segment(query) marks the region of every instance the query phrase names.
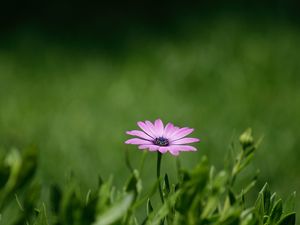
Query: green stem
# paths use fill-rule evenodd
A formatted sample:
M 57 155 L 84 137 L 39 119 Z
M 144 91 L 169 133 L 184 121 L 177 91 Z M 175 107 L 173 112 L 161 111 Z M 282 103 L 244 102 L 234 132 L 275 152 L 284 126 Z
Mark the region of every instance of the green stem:
M 240 168 L 242 161 L 244 157 L 244 152 L 241 152 L 238 156 L 237 160 L 234 166 L 233 165 L 232 176 L 231 180 L 230 185 L 233 186 L 235 182 L 237 174 L 240 172 Z
M 160 179 L 160 172 L 161 164 L 162 154 L 160 152 L 156 152 L 158 153 L 157 156 L 157 177 L 159 184 L 158 189 L 159 187 L 159 192 L 162 203 L 164 203 L 164 200 L 162 190 Z

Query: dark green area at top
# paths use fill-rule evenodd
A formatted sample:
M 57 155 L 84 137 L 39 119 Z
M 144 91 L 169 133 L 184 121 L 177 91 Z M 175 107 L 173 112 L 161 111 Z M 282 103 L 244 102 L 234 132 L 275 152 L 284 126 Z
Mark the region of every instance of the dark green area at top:
M 72 45 L 76 44 L 79 45 L 90 43 L 94 46 L 98 42 L 95 40 L 102 40 L 102 47 L 108 45 L 108 49 L 115 51 L 121 47 L 124 40 L 124 36 L 129 35 L 134 31 L 143 32 L 159 35 L 168 35 L 177 36 L 176 33 L 178 26 L 191 21 L 209 21 L 213 18 L 221 14 L 233 14 L 242 18 L 246 18 L 259 25 L 264 19 L 268 18 L 275 22 L 281 21 L 283 19 L 291 21 L 292 23 L 299 24 L 299 15 L 298 10 L 300 6 L 299 2 L 295 0 L 278 0 L 274 1 L 262 0 L 249 0 L 243 1 L 233 0 L 225 1 L 221 0 L 209 1 L 200 0 L 200 1 L 189 0 L 184 2 L 180 1 L 140 1 L 136 0 L 126 1 L 117 0 L 113 1 L 84 1 L 80 0 L 72 1 L 65 0 L 61 1 L 56 0 L 52 1 L 40 1 L 36 0 L 24 1 L 15 0 L 13 1 L 4 1 L 1 6 L 0 11 L 0 26 L 1 38 L 12 35 L 18 35 L 18 31 L 28 31 L 40 33 L 51 39 L 58 40 L 64 40 Z

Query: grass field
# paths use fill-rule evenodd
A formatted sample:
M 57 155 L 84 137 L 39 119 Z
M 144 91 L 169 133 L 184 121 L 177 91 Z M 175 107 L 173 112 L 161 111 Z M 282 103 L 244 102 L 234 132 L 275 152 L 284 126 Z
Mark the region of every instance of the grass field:
M 261 169 L 260 180 L 269 182 L 273 189 L 284 195 L 295 190 L 300 192 L 299 166 L 300 152 L 300 76 L 300 31 L 297 25 L 284 21 L 274 21 L 266 19 L 260 21 L 224 16 L 200 22 L 178 25 L 177 29 L 161 34 L 153 34 L 148 31 L 133 31 L 128 33 L 121 44 L 112 49 L 113 45 L 106 47 L 102 40 L 77 39 L 69 37 L 63 40 L 40 33 L 24 30 L 0 38 L 0 145 L 3 150 L 8 150 L 12 147 L 22 148 L 31 144 L 36 144 L 40 150 L 39 178 L 45 183 L 57 182 L 63 184 L 70 171 L 80 178 L 83 187 L 94 186 L 99 173 L 105 178 L 114 173 L 115 184 L 122 184 L 129 173 L 124 162 L 124 150 L 128 149 L 134 165 L 138 166 L 142 154 L 134 147 L 123 145 L 126 139 L 125 130 L 136 129 L 136 121 L 159 118 L 183 126 L 190 126 L 196 129 L 194 136 L 202 140 L 197 146 L 200 150 L 196 153 L 179 155 L 185 167 L 191 167 L 204 155 L 208 155 L 210 161 L 221 167 L 230 144 L 246 128 L 253 127 L 255 137 L 264 136 L 264 140 L 256 157 L 253 169 Z M 155 166 L 155 155 L 149 155 L 143 175 L 151 180 Z M 168 156 L 164 158 L 163 170 L 172 170 L 175 166 L 173 157 Z

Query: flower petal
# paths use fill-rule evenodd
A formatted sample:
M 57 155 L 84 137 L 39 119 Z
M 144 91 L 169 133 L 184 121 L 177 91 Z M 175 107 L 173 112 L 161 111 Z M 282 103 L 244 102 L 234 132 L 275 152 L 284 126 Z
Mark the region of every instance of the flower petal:
M 144 132 L 143 131 L 135 130 L 131 130 L 133 131 L 128 131 L 125 133 L 133 136 L 135 136 L 148 140 L 152 140 L 153 138 Z
M 176 126 L 172 126 L 174 127 L 170 130 L 169 137 L 170 138 L 176 133 L 177 133 L 178 130 L 179 132 L 180 128 Z
M 172 142 L 172 144 L 185 144 L 197 142 L 201 141 L 197 138 L 181 138 L 183 139 L 179 139 Z
M 149 130 L 150 130 L 152 134 L 151 137 L 152 135 L 155 139 L 157 136 L 157 135 L 154 124 L 153 125 L 150 121 L 146 120 L 148 121 L 145 121 L 145 123 Z
M 171 145 L 171 149 L 174 151 L 197 151 L 197 150 L 194 146 L 186 145 Z
M 160 146 L 148 144 L 146 145 L 141 145 L 137 148 L 142 149 L 149 149 L 151 151 L 157 151 L 159 147 Z
M 159 149 L 159 153 L 160 152 L 164 154 L 165 153 L 169 150 L 169 147 L 159 147 L 158 151 Z
M 164 127 L 163 123 L 161 119 L 156 119 L 158 120 L 155 120 L 154 126 L 156 134 L 160 137 L 162 137 L 164 131 Z
M 168 138 L 169 138 L 169 136 L 173 131 L 174 125 L 172 123 L 168 123 L 165 127 L 164 130 L 163 137 Z
M 180 151 L 178 150 L 177 146 L 170 145 L 172 146 L 169 147 L 169 151 L 172 155 L 177 156 L 178 156 Z
M 129 139 L 124 143 L 129 144 L 141 145 L 146 144 L 152 144 L 152 142 L 150 141 L 138 138 L 131 138 L 133 139 Z
M 185 127 L 183 128 L 182 128 L 176 131 L 172 134 L 170 138 L 172 142 L 173 141 L 174 141 L 184 137 L 188 135 L 194 131 L 194 129 L 186 127 Z
M 172 149 L 171 148 L 169 152 L 174 156 L 178 156 L 179 155 L 179 151 L 177 151 Z
M 136 124 L 144 131 L 144 132 L 153 138 L 155 138 L 155 137 L 152 132 L 149 128 L 144 122 L 140 121 Z

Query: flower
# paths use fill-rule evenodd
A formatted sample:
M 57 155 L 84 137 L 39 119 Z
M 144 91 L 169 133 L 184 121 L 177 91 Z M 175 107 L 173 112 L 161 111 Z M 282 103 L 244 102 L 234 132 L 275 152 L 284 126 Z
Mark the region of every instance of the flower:
M 149 149 L 149 151 L 158 151 L 163 154 L 169 151 L 173 155 L 177 156 L 182 151 L 197 151 L 197 149 L 190 145 L 186 145 L 188 144 L 201 141 L 197 138 L 191 138 L 186 136 L 192 133 L 194 129 L 186 127 L 180 128 L 176 126 L 175 127 L 172 123 L 168 123 L 165 127 L 161 119 L 156 119 L 154 124 L 149 121 L 142 122 L 141 121 L 136 124 L 142 129 L 138 130 L 127 131 L 126 133 L 133 136 L 136 136 L 136 138 L 131 138 L 124 143 L 129 144 L 138 145 L 140 149 Z
M 239 139 L 240 142 L 244 150 L 245 149 L 248 147 L 253 145 L 254 143 L 254 139 L 252 135 L 252 130 L 253 129 L 249 128 L 243 133 L 242 133 Z

